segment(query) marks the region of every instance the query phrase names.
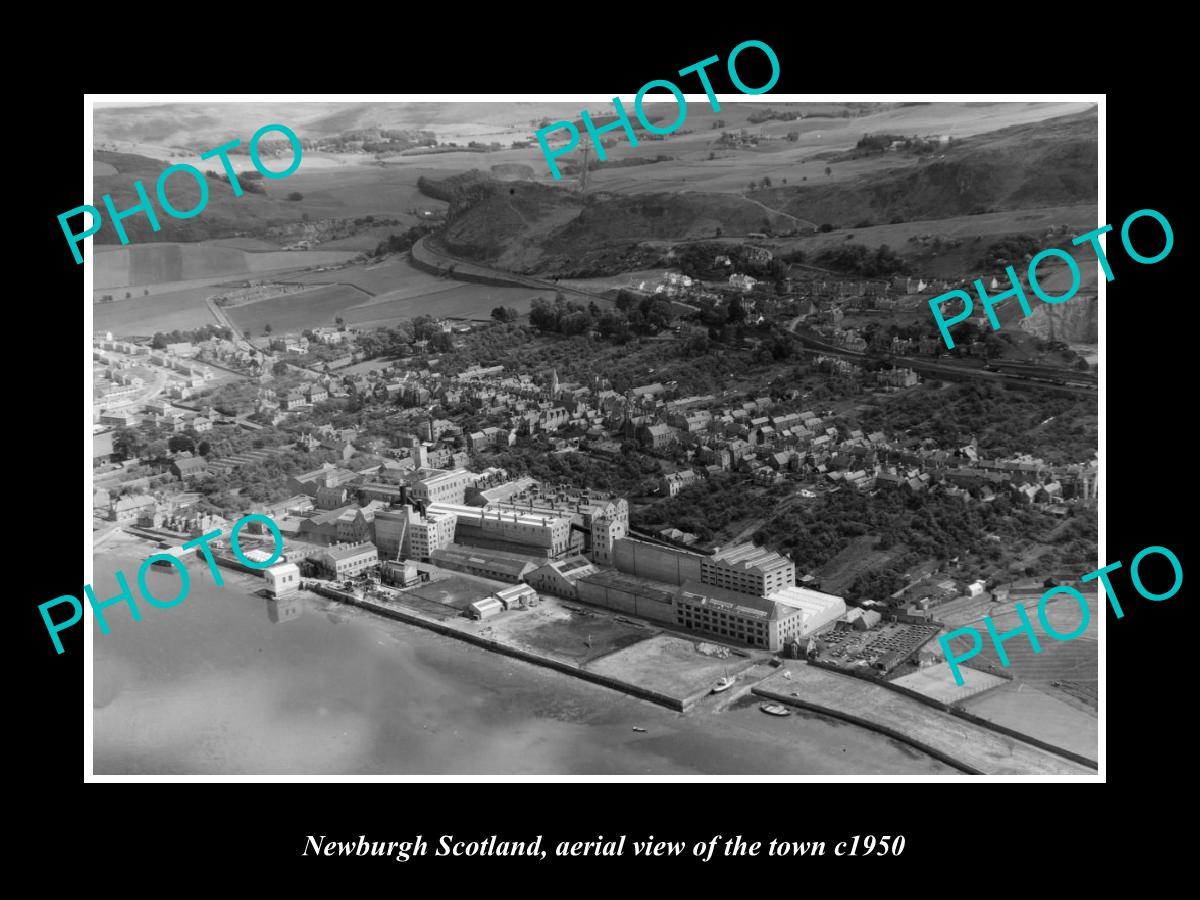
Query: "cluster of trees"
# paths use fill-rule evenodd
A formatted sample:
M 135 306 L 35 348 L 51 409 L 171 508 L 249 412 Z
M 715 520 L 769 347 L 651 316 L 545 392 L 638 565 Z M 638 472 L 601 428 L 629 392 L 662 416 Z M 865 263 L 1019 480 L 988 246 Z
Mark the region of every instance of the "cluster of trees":
M 611 159 L 604 161 L 594 158 L 590 159 L 588 163 L 588 171 L 603 169 L 618 168 L 653 164 L 675 160 L 673 156 L 659 154 L 653 157 L 646 155 L 634 156 L 616 160 Z
M 383 357 L 396 358 L 409 355 L 415 342 L 428 340 L 428 349 L 433 352 L 450 352 L 453 348 L 453 339 L 448 332 L 443 331 L 435 319 L 425 314 L 386 328 L 375 329 L 360 334 L 356 340 L 358 348 L 367 359 Z M 336 354 L 341 355 L 346 351 L 342 350 Z
M 567 301 L 563 294 L 557 293 L 552 303 L 540 297 L 532 301 L 529 317 L 530 324 L 540 331 L 560 333 L 568 336 L 583 334 L 598 324 L 603 314 L 598 305 L 594 301 L 585 306 L 577 301 Z
M 803 118 L 803 113 L 796 110 L 775 110 L 770 107 L 750 113 L 748 117 L 748 122 L 752 124 L 758 124 L 773 120 L 784 121 L 791 121 Z
M 209 472 L 192 482 L 192 488 L 204 495 L 198 506 L 202 511 L 218 513 L 227 517 L 249 510 L 254 504 L 276 502 L 292 495 L 287 485 L 290 474 L 297 471 L 318 466 L 325 462 L 341 459 L 323 447 L 311 452 L 296 449 L 269 458 L 262 462 L 243 466 L 229 474 Z
M 568 484 L 579 487 L 589 487 L 631 495 L 638 495 L 659 475 L 660 471 L 657 461 L 637 453 L 627 454 L 616 460 L 601 460 L 584 453 L 546 453 L 535 448 L 513 448 L 487 457 L 487 464 L 502 467 L 515 477 L 529 475 L 543 482 Z
M 909 271 L 907 263 L 886 244 L 880 245 L 874 252 L 859 244 L 830 247 L 818 253 L 815 260 L 818 265 L 837 271 L 871 277 L 905 274 Z
M 723 536 L 735 525 L 764 513 L 764 496 L 773 492 L 758 488 L 748 488 L 746 478 L 723 473 L 684 489 L 677 495 L 640 510 L 632 518 L 632 523 L 639 529 L 654 533 L 666 527 L 676 527 L 683 531 L 696 534 L 704 543 Z
M 261 173 L 255 170 L 247 170 L 237 174 L 238 181 L 243 190 L 249 193 L 267 194 Z M 218 180 L 227 184 L 231 183 L 229 177 L 223 173 L 219 173 L 213 170 L 206 170 L 205 175 L 212 180 Z M 237 152 L 235 149 L 229 152 Z
M 380 257 L 389 253 L 405 252 L 411 248 L 419 239 L 435 230 L 434 225 L 424 224 L 417 224 L 401 234 L 392 234 L 378 244 L 375 250 L 370 255 L 374 257 Z
M 560 293 L 552 303 L 539 297 L 533 301 L 529 315 L 530 324 L 540 331 L 572 336 L 584 334 L 594 329 L 604 338 L 623 344 L 636 335 L 653 335 L 667 328 L 675 317 L 675 313 L 669 301 L 653 296 L 645 296 L 622 289 L 615 300 L 616 308 L 602 309 L 593 301 L 586 306 L 576 301 L 569 301 Z
M 879 491 L 874 497 L 848 490 L 832 493 L 814 507 L 793 506 L 785 508 L 761 529 L 755 539 L 791 556 L 807 569 L 819 569 L 864 535 L 875 539 L 875 550 L 897 549 L 903 552 L 858 577 L 849 587 L 848 598 L 883 600 L 905 584 L 904 576 L 921 561 L 974 557 L 976 568 L 964 570 L 964 577 L 979 577 L 984 569 L 1003 566 L 1006 554 L 1013 558 L 1053 521 L 1034 507 L 1014 505 L 1003 494 L 990 504 L 970 503 L 938 493 L 916 492 L 903 488 Z M 989 533 L 1000 538 L 999 542 L 988 537 Z
M 1009 265 L 1018 265 L 1026 261 L 1042 249 L 1039 241 L 1033 235 L 1022 233 L 1004 237 L 989 244 L 975 263 L 980 269 L 1002 271 Z
M 728 256 L 731 264 L 728 270 L 752 275 L 757 278 L 779 282 L 788 275 L 789 263 L 804 262 L 804 253 L 799 250 L 767 260 L 750 245 L 726 245 L 718 243 L 698 243 L 676 248 L 674 261 L 683 273 L 692 277 L 709 277 L 717 269 L 713 261 L 720 255 Z M 722 266 L 719 271 L 724 275 L 726 268 Z
M 856 150 L 871 153 L 881 153 L 891 149 L 893 144 L 897 144 L 896 149 L 902 151 L 916 153 L 931 153 L 940 146 L 935 142 L 914 136 L 908 137 L 902 135 L 881 133 L 882 134 L 865 134 L 856 145 Z
M 152 339 L 151 346 L 155 349 L 165 349 L 170 343 L 197 342 L 219 338 L 232 341 L 234 335 L 231 329 L 225 326 L 218 326 L 211 324 L 207 324 L 197 329 L 191 330 L 184 330 L 176 329 L 170 332 L 156 332 Z
M 1007 457 L 1026 452 L 1051 464 L 1081 462 L 1092 458 L 1097 445 L 1097 412 L 1094 401 L 1027 391 L 1017 391 L 996 385 L 973 382 L 956 384 L 946 390 L 932 389 L 927 385 L 896 397 L 884 407 L 875 408 L 863 415 L 862 426 L 869 431 L 906 432 L 919 438 L 932 438 L 942 447 L 960 447 L 974 435 L 982 455 Z

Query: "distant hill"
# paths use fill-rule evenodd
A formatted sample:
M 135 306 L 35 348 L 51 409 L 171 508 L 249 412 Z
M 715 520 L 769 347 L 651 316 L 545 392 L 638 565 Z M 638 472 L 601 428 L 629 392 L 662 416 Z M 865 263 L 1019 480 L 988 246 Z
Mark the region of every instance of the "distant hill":
M 599 193 L 582 196 L 567 187 L 549 187 L 527 182 L 497 182 L 478 170 L 441 180 L 422 179 L 422 191 L 451 202 L 450 223 L 441 240 L 452 253 L 521 272 L 564 272 L 614 258 L 614 251 L 640 241 L 678 241 L 794 229 L 797 220 L 845 226 L 942 219 L 998 211 L 1095 203 L 1097 188 L 1097 124 L 1094 110 L 968 137 L 950 145 L 943 154 L 915 165 L 880 171 L 855 182 L 840 181 L 827 185 L 796 185 L 756 190 L 743 197 L 734 194 L 693 192 L 620 195 Z
M 820 223 L 846 227 L 866 220 L 875 224 L 941 218 L 1017 209 L 1097 202 L 1097 118 L 1094 111 L 1001 129 L 955 142 L 943 153 L 916 166 L 880 172 L 852 183 L 790 185 L 755 191 L 751 196 L 771 207 Z
M 472 179 L 459 182 L 451 200 L 450 223 L 440 239 L 451 253 L 518 271 L 568 271 L 587 267 L 588 260 L 609 255 L 611 248 L 648 240 L 684 240 L 714 237 L 717 233 L 744 234 L 769 228 L 776 216 L 756 204 L 734 195 L 699 193 L 663 193 L 628 195 L 599 194 L 582 197 L 571 190 L 525 182 L 491 182 Z M 452 196 L 431 185 L 434 195 Z
M 200 214 L 190 219 L 176 219 L 163 212 L 155 194 L 156 179 L 171 163 L 130 154 L 107 151 L 95 151 L 94 197 L 97 207 L 106 218 L 93 240 L 99 244 L 121 244 L 120 240 L 107 215 L 101 199 L 107 192 L 118 212 L 139 203 L 133 182 L 141 180 L 162 228 L 154 233 L 147 217 L 139 213 L 122 221 L 131 242 L 189 242 L 229 237 L 242 233 L 262 233 L 269 225 L 300 221 L 304 211 L 302 205 L 285 199 L 294 189 L 285 179 L 277 182 L 258 182 L 266 193 L 246 193 L 236 198 L 229 183 L 209 178 L 209 202 Z M 184 173 L 171 176 L 166 193 L 174 208 L 188 210 L 200 201 L 200 190 L 194 179 Z M 213 159 L 212 171 L 223 172 L 220 160 Z

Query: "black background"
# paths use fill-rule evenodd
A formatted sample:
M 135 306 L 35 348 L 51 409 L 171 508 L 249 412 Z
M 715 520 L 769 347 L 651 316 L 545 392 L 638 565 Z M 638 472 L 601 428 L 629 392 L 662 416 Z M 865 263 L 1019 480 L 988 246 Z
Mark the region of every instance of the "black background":
M 966 784 L 677 783 L 473 783 L 229 786 L 83 785 L 82 627 L 61 634 L 68 652 L 56 657 L 36 605 L 61 594 L 81 595 L 79 506 L 90 507 L 90 488 L 80 482 L 79 408 L 91 358 L 79 369 L 77 309 L 82 277 L 54 217 L 82 203 L 80 170 L 82 91 L 71 84 L 42 89 L 24 124 L 46 149 L 36 177 L 18 179 L 28 196 L 7 211 L 20 230 L 7 244 L 10 255 L 39 261 L 28 283 L 10 284 L 10 353 L 29 353 L 27 375 L 10 374 L 10 443 L 18 452 L 11 494 L 29 499 L 10 511 L 22 534 L 7 546 L 24 659 L 15 681 L 22 719 L 11 736 L 21 758 L 18 783 L 33 791 L 20 820 L 35 845 L 57 863 L 95 865 L 105 881 L 135 871 L 176 884 L 303 886 L 347 885 L 346 874 L 401 878 L 417 873 L 487 879 L 500 891 L 570 891 L 588 874 L 600 890 L 714 886 L 728 878 L 754 891 L 852 890 L 890 885 L 906 890 L 1020 889 L 1020 867 L 1056 859 L 1055 872 L 1104 866 L 1106 849 L 1170 840 L 1157 821 L 1128 818 L 1169 802 L 1187 784 L 1161 785 L 1189 769 L 1190 696 L 1183 672 L 1192 655 L 1185 617 L 1187 587 L 1162 604 L 1138 598 L 1128 580 L 1128 561 L 1146 545 L 1169 546 L 1189 572 L 1182 520 L 1190 504 L 1195 335 L 1183 275 L 1192 256 L 1188 143 L 1164 125 L 1193 118 L 1192 104 L 1164 97 L 1155 46 L 1144 47 L 1145 64 L 1123 52 L 1120 66 L 1099 61 L 1086 39 L 1048 23 L 1037 39 L 1000 26 L 940 35 L 913 28 L 866 36 L 830 21 L 763 28 L 763 16 L 723 18 L 700 36 L 600 12 L 587 26 L 547 23 L 536 36 L 527 21 L 552 15 L 525 7 L 472 20 L 483 34 L 474 39 L 446 24 L 426 30 L 395 12 L 379 12 L 378 35 L 346 51 L 320 46 L 320 28 L 293 42 L 248 34 L 216 35 L 204 58 L 240 60 L 187 78 L 154 58 L 88 76 L 92 91 L 236 92 L 596 92 L 630 101 L 640 85 L 717 53 L 723 62 L 709 70 L 717 93 L 733 93 L 722 65 L 730 48 L 752 37 L 776 50 L 783 74 L 771 93 L 1107 91 L 1107 248 L 1116 279 L 1107 287 L 1107 547 L 1103 562 L 1124 561 L 1113 580 L 1127 615 L 1107 615 L 1107 779 L 1114 793 L 1081 798 L 1080 788 L 1029 782 L 1010 790 Z M 769 859 L 552 861 L 432 859 L 302 859 L 304 838 L 403 840 L 419 833 L 433 843 L 438 835 L 576 840 L 619 835 L 693 841 L 719 834 L 754 840 L 844 840 L 856 834 L 905 834 L 908 845 L 900 859 Z M 1172 222 L 1176 244 L 1169 258 L 1151 267 L 1129 261 L 1117 236 L 1126 214 L 1143 207 L 1159 210 Z M 738 58 L 747 85 L 767 80 L 754 49 Z M 1165 562 L 1151 559 L 1142 576 L 1152 590 L 1170 582 Z M 1077 66 L 1050 51 L 1059 46 L 1081 56 Z M 899 873 L 924 876 L 921 885 L 891 881 Z M 699 91 L 693 76 L 679 81 L 688 93 Z M 576 876 L 542 882 L 543 874 Z

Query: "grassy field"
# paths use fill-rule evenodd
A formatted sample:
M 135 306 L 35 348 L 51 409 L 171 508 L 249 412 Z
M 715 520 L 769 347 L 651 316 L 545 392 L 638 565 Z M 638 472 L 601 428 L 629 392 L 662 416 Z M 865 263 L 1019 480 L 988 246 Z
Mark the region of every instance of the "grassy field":
M 1098 721 L 1095 713 L 1082 710 L 1058 697 L 1023 684 L 1008 683 L 1000 688 L 972 697 L 960 704 L 963 709 L 981 717 L 1075 752 L 1095 760 L 1098 753 Z
M 552 301 L 555 292 L 471 284 L 453 283 L 458 285 L 447 290 L 389 300 L 387 295 L 351 310 L 345 316 L 348 324 L 362 327 L 381 325 L 421 315 L 440 317 L 487 318 L 496 306 L 512 307 L 522 314 L 527 313 L 535 296 Z
M 347 285 L 333 285 L 279 296 L 242 306 L 228 307 L 226 312 L 241 331 L 250 331 L 253 336 L 261 335 L 265 326 L 270 323 L 274 333 L 284 334 L 322 325 L 334 325 L 336 317 L 368 298 L 360 291 Z
M 277 333 L 298 332 L 306 328 L 333 324 L 339 315 L 349 324 L 361 327 L 383 326 L 420 315 L 486 318 L 495 306 L 510 306 L 525 314 L 535 296 L 553 300 L 553 291 L 498 287 L 461 282 L 424 273 L 398 257 L 375 266 L 354 266 L 332 272 L 260 271 L 260 260 L 304 261 L 311 266 L 317 253 L 248 252 L 237 249 L 207 247 L 200 256 L 211 261 L 229 258 L 223 254 L 234 254 L 255 263 L 258 277 L 281 277 L 313 284 L 315 290 L 272 298 L 227 310 L 238 327 L 258 337 L 268 322 Z M 157 331 L 192 328 L 214 322 L 203 300 L 221 291 L 221 285 L 237 281 L 237 276 L 211 275 L 207 278 L 149 285 L 150 296 L 135 296 L 146 288 L 132 288 L 133 298 L 94 306 L 95 330 L 111 330 L 116 336 L 151 335 Z M 127 252 L 106 250 L 96 254 L 98 259 Z M 148 245 L 172 255 L 174 245 Z M 114 289 L 107 292 L 121 298 L 124 290 Z M 192 273 L 202 270 L 195 265 L 185 271 Z
M 631 147 L 622 139 L 606 153 L 613 161 L 633 156 L 668 155 L 676 159 L 652 165 L 598 170 L 588 175 L 592 189 L 621 192 L 667 190 L 744 191 L 750 179 L 847 181 L 882 168 L 905 165 L 901 156 L 888 154 L 835 164 L 833 176 L 823 174 L 828 163 L 818 155 L 852 148 L 863 134 L 884 132 L 911 135 L 945 134 L 960 137 L 1081 111 L 1086 103 L 936 103 L 880 106 L 868 115 L 841 118 L 845 103 L 787 103 L 765 98 L 768 107 L 804 110 L 803 120 L 751 123 L 748 116 L 763 109 L 764 103 L 728 102 L 716 113 L 705 103 L 690 103 L 683 133 Z M 595 103 L 503 103 L 380 103 L 232 104 L 163 104 L 132 109 L 97 107 L 95 139 L 122 151 L 167 161 L 171 145 L 186 144 L 208 147 L 235 131 L 248 138 L 267 113 L 290 123 L 303 136 L 320 135 L 350 127 L 431 128 L 442 141 L 495 140 L 507 147 L 513 140 L 532 138 L 533 125 L 538 119 L 574 120 L 585 105 L 597 115 L 612 105 Z M 418 174 L 439 175 L 508 163 L 530 165 L 542 183 L 571 184 L 571 177 L 555 182 L 537 146 L 482 154 L 462 152 L 389 158 L 381 167 L 370 154 L 332 155 L 306 153 L 298 171 L 287 180 L 287 189 L 304 193 L 304 201 L 291 205 L 315 218 L 380 213 L 402 217 L 412 205 L 439 206 L 437 202 L 414 194 Z M 712 145 L 722 131 L 742 130 L 776 140 L 797 131 L 799 141 L 764 141 L 758 148 L 720 149 Z M 652 93 L 645 106 L 648 114 L 674 116 L 675 102 L 657 103 Z M 232 157 L 239 169 L 248 167 L 247 157 Z M 578 161 L 578 150 L 561 159 Z M 293 211 L 279 203 L 278 215 Z
M 413 267 L 404 256 L 395 256 L 382 263 L 350 266 L 335 272 L 307 273 L 297 276 L 296 281 L 308 283 L 325 283 L 336 281 L 354 285 L 368 294 L 378 295 L 391 291 L 412 290 L 415 294 L 434 289 L 445 284 L 446 280 Z
M 1027 636 L 1019 635 L 1004 643 L 1004 648 L 1009 659 L 1007 671 L 1020 681 L 1053 696 L 1069 696 L 1078 698 L 1094 707 L 1094 687 L 1098 681 L 1098 619 L 1105 611 L 1097 606 L 1096 593 L 1085 593 L 1092 614 L 1087 629 L 1077 638 L 1065 641 L 1056 640 L 1043 632 L 1037 616 L 1037 597 L 1019 597 L 1030 618 L 1038 638 L 1041 653 L 1035 653 Z M 1067 597 L 1053 600 L 1047 606 L 1048 618 L 1052 626 L 1061 633 L 1071 633 L 1079 626 L 1080 612 L 1076 603 Z M 981 632 L 983 650 L 968 664 L 987 672 L 992 665 L 1001 671 L 1000 660 L 980 620 L 971 624 Z M 1019 626 L 1021 622 L 1010 604 L 1003 610 L 995 609 L 990 612 L 992 622 L 998 633 L 1002 634 Z M 964 653 L 973 643 L 970 635 L 955 637 L 951 644 L 957 653 Z M 1057 688 L 1051 682 L 1062 682 Z
M 676 697 L 683 698 L 708 689 L 726 674 L 733 675 L 753 664 L 751 660 L 733 656 L 721 658 L 700 653 L 696 641 L 667 634 L 660 634 L 607 656 L 589 667 L 592 671 L 618 678 Z
M 626 625 L 606 616 L 586 616 L 572 613 L 572 615 L 542 622 L 535 627 L 520 634 L 521 643 L 537 651 L 572 660 L 578 663 L 588 662 L 647 639 L 649 632 L 644 629 Z
M 307 328 L 333 324 L 339 316 L 351 327 L 381 327 L 421 315 L 487 318 L 495 306 L 510 306 L 523 313 L 528 312 L 533 297 L 553 298 L 553 292 L 495 287 L 431 278 L 430 288 L 408 288 L 371 297 L 358 288 L 347 284 L 333 284 L 226 309 L 240 330 L 250 330 L 254 336 L 262 335 L 265 324 L 271 324 L 274 333 L 299 332 Z
M 116 337 L 150 336 L 159 331 L 168 332 L 175 329 L 186 330 L 209 324 L 217 324 L 204 302 L 205 298 L 220 291 L 210 284 L 161 294 L 151 292 L 151 296 L 136 296 L 128 300 L 119 300 L 110 304 L 93 304 L 94 329 L 98 331 L 111 331 Z
M 242 249 L 229 243 L 241 239 L 222 239 L 192 243 L 165 243 L 134 244 L 118 248 L 97 246 L 94 256 L 94 289 L 98 290 L 161 285 L 174 282 L 267 273 L 340 262 L 353 258 L 358 254 L 353 250 L 294 252 L 260 249 L 271 246 L 265 242 L 254 242 L 259 246 L 254 250 Z

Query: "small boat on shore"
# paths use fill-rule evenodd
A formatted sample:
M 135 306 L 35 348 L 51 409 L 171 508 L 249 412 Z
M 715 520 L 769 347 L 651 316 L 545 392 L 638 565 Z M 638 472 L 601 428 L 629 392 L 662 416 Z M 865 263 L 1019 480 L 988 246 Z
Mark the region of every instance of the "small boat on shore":
M 725 691 L 732 687 L 735 682 L 735 679 L 729 675 L 727 668 L 723 677 L 716 682 L 711 691 L 714 694 Z
M 760 710 L 767 714 L 780 717 L 785 717 L 790 715 L 790 711 L 783 705 L 774 703 L 765 703 L 760 705 Z
M 646 733 L 647 729 L 643 727 L 639 726 L 633 726 L 632 731 L 640 733 Z

